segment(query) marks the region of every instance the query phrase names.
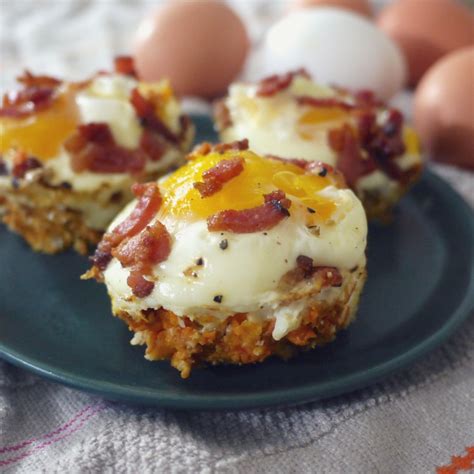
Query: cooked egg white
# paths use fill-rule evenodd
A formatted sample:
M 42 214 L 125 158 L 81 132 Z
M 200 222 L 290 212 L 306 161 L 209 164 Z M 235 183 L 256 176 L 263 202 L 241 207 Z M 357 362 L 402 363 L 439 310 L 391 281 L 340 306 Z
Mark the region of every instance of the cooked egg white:
M 220 131 L 221 139 L 228 142 L 248 137 L 252 149 L 261 154 L 272 154 L 287 158 L 297 157 L 310 161 L 319 160 L 334 166 L 337 160 L 337 156 L 328 143 L 328 132 L 332 129 L 337 128 L 349 120 L 345 113 L 336 109 L 310 109 L 297 104 L 295 98 L 303 96 L 322 99 L 329 98 L 341 98 L 340 93 L 333 88 L 317 84 L 303 76 L 296 76 L 288 88 L 270 97 L 261 97 L 257 95 L 258 85 L 237 83 L 231 86 L 225 103 L 230 113 L 232 125 Z M 407 149 L 406 153 L 395 160 L 404 171 L 421 162 L 416 134 L 409 127 L 404 128 L 404 138 Z M 380 176 L 367 180 L 369 187 L 376 181 L 380 181 Z M 350 104 L 354 100 L 349 96 L 344 96 L 343 100 Z M 386 112 L 381 111 L 378 117 L 379 121 L 384 118 Z M 385 175 L 385 182 L 397 184 Z M 365 189 L 365 180 L 358 188 Z
M 178 131 L 180 111 L 179 105 L 166 81 L 154 84 L 143 84 L 131 77 L 118 74 L 103 74 L 94 78 L 87 87 L 78 91 L 69 91 L 69 85 L 63 85 L 58 101 L 48 110 L 37 116 L 33 116 L 24 121 L 1 124 L 0 137 L 7 140 L 2 148 L 7 166 L 11 166 L 15 147 L 19 146 L 40 159 L 43 164 L 43 169 L 47 170 L 49 183 L 53 185 L 69 184 L 76 193 L 75 198 L 67 206 L 83 211 L 86 225 L 102 231 L 118 211 L 109 201 L 109 197 L 118 191 L 128 190 L 133 181 L 129 173 L 96 173 L 85 171 L 78 173 L 71 168 L 69 154 L 62 145 L 69 135 L 81 124 L 102 122 L 108 124 L 115 140 L 121 146 L 132 149 L 139 146 L 142 130 L 134 109 L 130 102 L 131 91 L 137 86 L 141 92 L 150 88 L 166 95 L 169 100 L 165 101 L 163 115 L 168 126 L 174 131 Z M 147 161 L 144 173 L 158 173 L 182 161 L 183 151 L 177 147 L 169 146 L 159 161 Z M 99 192 L 102 201 L 93 203 L 88 199 L 82 199 L 77 193 L 92 193 Z M 1 187 L 11 186 L 11 180 L 3 178 Z
M 151 88 L 166 95 L 169 99 L 165 102 L 163 113 L 166 122 L 173 131 L 178 131 L 180 110 L 166 81 L 154 84 L 142 84 L 133 78 L 118 74 L 103 74 L 94 78 L 86 88 L 76 92 L 67 84 L 61 86 L 60 96 L 50 109 L 21 121 L 8 119 L 0 124 L 1 148 L 8 165 L 9 150 L 19 147 L 42 161 L 45 168 L 52 171 L 50 178 L 51 184 L 69 183 L 75 191 L 92 192 L 106 185 L 115 189 L 130 181 L 129 173 L 94 173 L 86 171 L 77 173 L 72 170 L 70 164 L 70 156 L 62 144 L 78 125 L 99 122 L 108 124 L 115 140 L 119 145 L 132 149 L 138 147 L 142 131 L 139 120 L 130 101 L 130 92 L 137 86 L 140 91 Z M 170 147 L 160 160 L 147 163 L 145 172 L 158 172 L 169 167 L 172 163 L 177 162 L 182 155 L 181 151 Z
M 318 225 L 317 233 L 304 219 L 307 208 L 296 197 L 292 196 L 291 216 L 267 231 L 242 234 L 226 232 L 209 232 L 205 218 L 183 219 L 169 213 L 160 216 L 160 220 L 166 227 L 172 238 L 172 249 L 168 259 L 155 267 L 152 278 L 155 282 L 154 290 L 146 298 L 136 298 L 127 284 L 128 269 L 122 267 L 119 261 L 114 258 L 104 273 L 104 279 L 111 297 L 114 312 L 123 311 L 136 315 L 142 309 L 162 307 L 180 316 L 187 316 L 193 319 L 203 315 L 212 315 L 220 321 L 235 313 L 249 313 L 249 317 L 277 318 L 273 338 L 280 339 L 299 323 L 305 304 L 288 304 L 283 301 L 287 293 L 279 287 L 280 278 L 296 266 L 296 260 L 299 255 L 311 256 L 316 266 L 333 266 L 341 269 L 364 268 L 367 230 L 366 216 L 360 202 L 351 190 L 338 188 L 329 185 L 314 193 L 313 197 L 331 201 L 336 207 L 330 219 Z M 134 207 L 133 202 L 111 223 L 110 230 L 127 217 Z M 220 303 L 216 301 L 216 295 L 221 297 Z M 162 194 L 167 193 L 161 184 Z
M 80 117 L 80 123 L 104 122 L 108 124 L 116 142 L 127 148 L 136 148 L 139 143 L 142 130 L 134 109 L 129 100 L 132 89 L 137 87 L 138 83 L 135 79 L 118 74 L 102 75 L 95 78 L 87 88 L 77 94 L 76 101 Z M 54 159 L 47 162 L 49 167 L 54 170 L 53 182 L 69 182 L 76 191 L 92 191 L 106 185 L 115 188 L 122 186 L 130 181 L 129 173 L 97 173 L 87 172 L 75 173 L 70 166 L 70 156 L 63 148 L 60 154 Z M 166 169 L 172 164 L 178 162 L 182 154 L 180 150 L 169 148 L 161 159 L 154 162 L 148 161 L 144 172 L 158 172 Z M 173 123 L 179 119 L 179 109 L 176 109 L 176 117 L 173 117 Z

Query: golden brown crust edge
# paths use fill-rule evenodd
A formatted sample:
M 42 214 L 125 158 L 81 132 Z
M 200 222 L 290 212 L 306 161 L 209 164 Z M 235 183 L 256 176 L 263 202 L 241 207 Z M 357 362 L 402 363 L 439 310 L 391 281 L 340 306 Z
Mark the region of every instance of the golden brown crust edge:
M 101 205 L 111 211 L 111 216 L 116 214 L 132 197 L 131 192 L 122 192 L 111 196 L 109 191 L 105 189 L 94 193 L 78 193 L 66 187 L 48 185 L 40 181 L 18 183 L 18 188 L 11 188 L 2 191 L 0 198 L 1 219 L 8 227 L 12 231 L 22 236 L 35 251 L 51 254 L 55 254 L 71 247 L 82 254 L 87 254 L 90 247 L 98 243 L 104 231 L 92 228 L 86 224 L 83 212 L 75 207 L 94 205 Z
M 322 298 L 313 300 L 307 307 L 301 323 L 298 328 L 290 332 L 278 342 L 271 338 L 275 320 L 254 320 L 241 312 L 229 317 L 208 331 L 198 323 L 186 317 L 180 318 L 173 313 L 163 309 L 142 311 L 139 315 L 132 315 L 124 311 L 117 311 L 116 315 L 127 323 L 130 330 L 135 333 L 132 345 L 147 345 L 145 357 L 150 360 L 170 360 L 172 366 L 179 370 L 182 378 L 188 378 L 193 367 L 205 364 L 251 364 L 260 362 L 273 355 L 287 359 L 295 355 L 302 349 L 310 349 L 331 342 L 336 336 L 337 332 L 347 327 L 354 317 L 366 276 L 365 268 L 355 273 L 349 283 L 345 284 L 340 296 L 329 303 Z

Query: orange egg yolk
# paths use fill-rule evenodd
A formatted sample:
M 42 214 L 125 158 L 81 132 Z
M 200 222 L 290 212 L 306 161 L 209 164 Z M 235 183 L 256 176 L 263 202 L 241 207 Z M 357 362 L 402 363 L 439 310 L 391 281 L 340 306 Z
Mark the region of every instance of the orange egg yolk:
M 164 198 L 161 213 L 172 215 L 179 218 L 200 218 L 204 219 L 220 211 L 232 209 L 237 210 L 248 209 L 262 205 L 264 201 L 263 195 L 278 189 L 284 191 L 292 201 L 290 212 L 299 206 L 304 209 L 307 216 L 307 223 L 327 221 L 337 206 L 333 201 L 318 195 L 319 191 L 330 185 L 334 184 L 329 175 L 325 177 L 309 174 L 299 167 L 293 164 L 267 158 L 263 158 L 249 151 L 240 152 L 229 151 L 222 154 L 212 152 L 207 155 L 198 157 L 174 173 L 160 184 Z M 210 196 L 203 198 L 192 184 L 203 181 L 203 173 L 216 165 L 219 161 L 236 157 L 240 155 L 244 160 L 244 168 L 241 173 L 224 184 L 221 190 Z M 308 207 L 316 212 L 306 212 Z
M 42 161 L 46 161 L 57 156 L 63 143 L 75 130 L 79 122 L 79 113 L 75 101 L 75 92 L 71 89 L 66 89 L 58 94 L 51 105 L 46 109 L 23 118 L 0 118 L 0 152 L 4 153 L 11 149 L 20 150 Z
M 299 135 L 306 140 L 310 140 L 314 138 L 314 132 L 322 127 L 325 128 L 334 126 L 334 123 L 339 123 L 349 118 L 347 112 L 340 108 L 336 107 L 311 107 L 311 109 L 306 112 L 299 118 L 297 126 Z

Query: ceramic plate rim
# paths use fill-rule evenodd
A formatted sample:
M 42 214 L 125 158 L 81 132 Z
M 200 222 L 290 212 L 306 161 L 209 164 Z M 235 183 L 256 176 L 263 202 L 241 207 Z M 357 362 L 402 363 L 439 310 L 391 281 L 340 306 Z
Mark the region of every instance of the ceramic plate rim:
M 58 383 L 90 393 L 102 396 L 107 399 L 142 405 L 152 405 L 156 407 L 191 410 L 201 410 L 246 409 L 299 404 L 331 397 L 356 390 L 373 383 L 409 365 L 438 346 L 453 334 L 457 327 L 468 318 L 474 307 L 474 262 L 473 260 L 466 293 L 454 312 L 450 314 L 443 325 L 429 336 L 414 344 L 407 350 L 377 364 L 340 377 L 332 381 L 310 383 L 302 387 L 289 388 L 256 394 L 222 395 L 205 396 L 201 394 L 157 395 L 156 391 L 140 387 L 125 386 L 80 376 L 72 372 L 54 368 L 51 364 L 23 356 L 17 351 L 7 348 L 0 341 L 0 357 L 13 364 Z M 425 170 L 423 179 L 431 186 L 449 195 L 450 199 L 455 200 L 459 212 L 466 215 L 469 221 L 470 233 L 474 236 L 474 220 L 471 208 L 447 183 L 429 170 Z

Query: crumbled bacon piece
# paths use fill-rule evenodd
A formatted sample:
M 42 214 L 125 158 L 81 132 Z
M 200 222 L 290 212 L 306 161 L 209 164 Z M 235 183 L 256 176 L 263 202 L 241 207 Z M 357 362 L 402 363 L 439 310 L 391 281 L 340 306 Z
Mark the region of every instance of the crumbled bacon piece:
M 101 270 L 105 270 L 111 258 L 112 249 L 116 247 L 126 238 L 134 236 L 147 226 L 147 225 L 156 214 L 161 206 L 162 200 L 158 186 L 154 183 L 135 183 L 132 187 L 132 191 L 138 199 L 136 206 L 130 215 L 123 221 L 113 229 L 105 234 L 98 246 L 94 255 L 91 259 L 92 263 Z
M 357 125 L 359 141 L 363 147 L 367 145 L 370 141 L 372 137 L 377 126 L 376 121 L 376 115 L 373 111 L 366 109 L 354 112 L 355 117 Z
M 55 89 L 34 86 L 21 90 L 12 92 L 4 95 L 1 108 L 0 109 L 0 116 L 15 118 L 22 118 L 44 109 L 50 106 L 53 100 Z
M 128 286 L 132 289 L 132 293 L 139 298 L 143 298 L 151 294 L 155 286 L 154 282 L 145 279 L 143 274 L 138 271 L 132 270 L 127 278 L 127 282 Z
M 40 161 L 33 157 L 29 156 L 22 152 L 17 152 L 15 156 L 13 161 L 13 165 L 11 173 L 14 178 L 19 179 L 24 178 L 26 173 L 31 170 L 41 168 L 42 164 Z
M 108 124 L 104 123 L 89 123 L 78 127 L 79 135 L 67 143 L 68 151 L 75 152 L 80 151 L 83 147 L 84 143 L 93 143 L 99 145 L 112 146 L 116 143 Z
M 227 160 L 223 160 L 219 162 L 213 167 L 205 171 L 202 176 L 204 181 L 194 183 L 194 187 L 198 190 L 202 197 L 208 197 L 221 190 L 224 184 L 240 174 L 241 174 L 244 168 L 244 160 L 240 157 L 236 157 Z
M 164 142 L 160 136 L 146 129 L 145 129 L 142 134 L 140 142 L 140 148 L 146 152 L 151 161 L 159 161 L 162 157 L 166 151 L 167 146 Z
M 5 94 L 2 101 L 2 105 L 0 109 L 0 116 L 16 118 L 22 118 L 38 111 L 43 110 L 51 105 L 53 101 L 55 92 L 57 88 L 62 82 L 57 79 L 49 76 L 39 75 L 32 75 L 29 71 L 25 71 L 23 75 L 16 79 L 23 85 L 23 89 Z
M 272 96 L 281 91 L 289 87 L 294 78 L 298 76 L 303 76 L 309 79 L 309 74 L 303 69 L 298 69 L 300 70 L 292 71 L 281 75 L 276 74 L 263 79 L 258 85 L 257 92 L 256 91 L 257 96 L 266 97 Z
M 205 156 L 212 152 L 222 154 L 228 151 L 243 151 L 248 150 L 249 146 L 248 139 L 244 139 L 236 141 L 229 143 L 221 143 L 214 145 L 208 142 L 204 142 L 200 144 L 195 146 L 191 153 L 185 158 L 188 160 L 192 160 L 199 156 Z
M 146 156 L 143 150 L 131 150 L 116 144 L 116 143 L 107 123 L 88 123 L 90 124 L 80 125 L 72 136 L 68 138 L 64 145 L 67 151 L 69 151 L 71 156 L 71 167 L 76 172 L 81 172 L 86 170 L 99 173 L 122 173 L 126 172 L 137 173 L 143 170 L 146 160 Z
M 319 276 L 323 278 L 323 287 L 340 287 L 342 284 L 343 278 L 340 272 L 337 268 L 333 267 L 321 266 L 314 266 L 312 258 L 303 255 L 297 256 L 297 268 L 299 272 L 301 272 L 303 278 L 306 279 L 313 277 L 315 275 Z
M 213 151 L 214 151 L 221 154 L 231 150 L 240 151 L 244 151 L 249 149 L 249 143 L 248 139 L 244 138 L 244 139 L 228 143 L 220 143 L 213 146 Z
M 131 268 L 131 272 L 127 282 L 136 296 L 141 297 L 147 296 L 153 290 L 154 284 L 144 279 L 143 276 L 151 274 L 153 266 L 167 259 L 171 251 L 171 238 L 165 226 L 160 221 L 155 221 L 152 225 L 148 226 L 142 231 L 132 237 L 125 239 L 112 251 L 112 255 L 118 259 L 123 267 Z
M 282 220 L 289 216 L 289 209 L 291 202 L 282 190 L 278 190 L 264 196 L 264 204 L 251 209 L 237 210 L 227 210 L 221 211 L 209 217 L 207 222 L 209 231 L 225 231 L 237 233 L 250 233 L 267 230 L 271 229 Z
M 383 106 L 383 103 L 377 99 L 373 91 L 367 90 L 358 90 L 353 95 L 355 99 L 358 106 L 361 107 L 376 107 Z
M 24 87 L 29 88 L 33 87 L 46 88 L 55 88 L 59 86 L 62 82 L 62 81 L 53 77 L 44 75 L 34 75 L 26 69 L 22 76 L 17 77 L 17 81 L 21 83 Z
M 135 77 L 136 75 L 133 58 L 130 56 L 117 56 L 114 60 L 114 66 L 115 72 L 120 74 L 129 75 Z
M 403 123 L 403 119 L 404 121 L 403 115 L 399 110 L 395 109 L 388 110 L 388 116 L 386 121 L 383 127 L 383 132 L 388 136 L 393 136 L 400 133 L 402 131 Z
M 202 142 L 194 147 L 192 151 L 189 156 L 197 156 L 195 155 L 205 156 L 212 152 L 213 147 L 211 143 L 207 142 Z
M 297 267 L 302 273 L 304 278 L 310 278 L 313 274 L 314 272 L 313 259 L 309 257 L 303 255 L 299 255 L 297 258 L 296 263 L 297 263 Z
M 155 110 L 155 104 L 151 101 L 141 95 L 137 87 L 132 90 L 130 101 L 142 123 L 143 127 L 147 128 L 152 131 L 160 135 L 168 141 L 174 144 L 179 144 L 179 139 L 158 116 Z
M 215 102 L 213 106 L 213 114 L 217 125 L 219 130 L 224 130 L 232 125 L 232 121 L 230 112 L 225 102 L 225 99 L 220 99 Z
M 348 111 L 354 109 L 354 105 L 349 104 L 339 99 L 335 98 L 319 98 L 308 96 L 301 96 L 296 99 L 299 105 L 304 105 L 314 107 L 335 108 L 339 108 Z
M 404 181 L 404 173 L 392 159 L 405 153 L 405 146 L 402 135 L 403 127 L 403 115 L 396 109 L 389 110 L 384 124 L 378 125 L 376 114 L 371 103 L 371 108 L 356 108 L 353 113 L 356 120 L 357 132 L 346 124 L 342 128 L 329 131 L 329 144 L 339 155 L 337 166 L 346 178 L 349 185 L 353 188 L 359 178 L 379 168 L 393 179 L 402 182 Z M 368 102 L 376 100 L 368 96 L 364 99 Z
M 165 226 L 160 221 L 155 221 L 153 224 L 148 226 L 139 233 L 129 238 L 125 239 L 112 251 L 112 255 L 117 258 L 124 267 L 132 267 L 146 273 L 150 271 L 151 266 L 166 260 L 171 250 L 171 238 Z
M 339 129 L 334 129 L 329 132 L 329 143 L 333 150 L 338 153 L 337 168 L 344 176 L 349 186 L 354 187 L 359 178 L 373 171 L 377 168 L 375 161 L 371 156 L 362 156 L 360 146 L 357 140 L 355 133 L 349 125 L 345 124 Z
M 314 267 L 314 272 L 319 275 L 323 278 L 323 287 L 340 287 L 343 282 L 343 278 L 340 272 L 337 268 L 333 267 L 322 266 Z

